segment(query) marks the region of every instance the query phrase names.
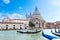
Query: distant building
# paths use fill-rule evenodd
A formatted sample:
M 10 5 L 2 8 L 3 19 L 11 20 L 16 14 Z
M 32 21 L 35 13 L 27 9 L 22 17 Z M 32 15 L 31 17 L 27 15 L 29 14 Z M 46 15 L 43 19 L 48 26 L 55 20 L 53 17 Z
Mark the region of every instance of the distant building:
M 53 28 L 57 28 L 60 29 L 60 21 L 55 21 L 57 22 L 46 22 L 45 27 L 47 28 L 51 28 L 49 29 Z
M 36 7 L 34 12 L 31 14 L 30 12 L 30 15 L 26 14 L 26 19 L 12 19 L 8 18 L 8 17 L 3 19 L 1 23 L 0 21 L 0 29 L 25 29 L 29 27 L 29 21 L 33 22 L 35 24 L 35 28 L 40 28 L 44 27 L 45 29 L 45 21 L 42 17 L 37 7 Z
M 55 24 L 56 22 L 56 28 L 60 28 L 60 21 L 56 21 Z
M 8 29 L 6 28 L 11 29 L 24 29 L 29 26 L 29 20 L 23 19 L 14 19 L 4 18 L 2 22 L 0 22 L 0 29 Z
M 46 26 L 47 29 L 51 29 L 55 27 L 55 26 L 54 22 L 46 22 L 45 26 Z

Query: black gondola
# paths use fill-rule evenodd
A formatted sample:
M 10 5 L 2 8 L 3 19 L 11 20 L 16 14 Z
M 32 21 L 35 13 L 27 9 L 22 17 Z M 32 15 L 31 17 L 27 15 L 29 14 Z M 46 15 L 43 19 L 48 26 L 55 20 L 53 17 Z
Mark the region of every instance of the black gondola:
M 53 32 L 51 29 L 51 33 L 55 35 L 60 37 L 60 34 L 56 32 Z
M 41 31 L 31 32 L 29 31 L 25 32 L 21 31 L 17 31 L 17 32 L 27 34 L 32 34 L 37 33 L 42 31 L 40 30 Z

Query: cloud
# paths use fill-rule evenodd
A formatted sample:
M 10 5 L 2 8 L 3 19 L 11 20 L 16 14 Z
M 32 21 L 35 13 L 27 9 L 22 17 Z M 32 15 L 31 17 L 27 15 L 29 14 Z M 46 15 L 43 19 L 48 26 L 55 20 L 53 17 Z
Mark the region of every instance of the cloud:
M 5 18 L 2 14 L 1 12 L 0 15 L 0 20 L 1 22 L 3 18 Z
M 7 18 L 8 17 L 12 19 L 17 19 L 24 18 L 24 16 L 20 14 L 16 13 L 12 13 L 14 14 L 7 14 Z
M 60 0 L 50 0 L 52 1 L 52 5 L 55 6 L 60 7 Z
M 44 16 L 46 21 L 51 22 L 60 21 L 60 11 L 56 11 L 54 12 L 49 12 L 45 15 L 47 16 Z
M 2 1 L 6 4 L 10 3 L 10 0 L 4 0 Z
M 22 8 L 24 7 L 19 7 L 20 10 L 24 9 Z
M 23 19 L 26 18 L 22 15 L 18 13 L 6 14 L 0 12 L 0 22 L 5 18 L 9 17 L 11 19 Z

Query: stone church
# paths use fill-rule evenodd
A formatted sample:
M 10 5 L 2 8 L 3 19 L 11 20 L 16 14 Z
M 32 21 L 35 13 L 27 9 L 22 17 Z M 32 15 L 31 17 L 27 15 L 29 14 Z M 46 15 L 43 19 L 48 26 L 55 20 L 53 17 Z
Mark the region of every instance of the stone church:
M 0 29 L 25 29 L 29 28 L 29 21 L 33 22 L 35 24 L 35 28 L 38 28 L 45 27 L 45 21 L 42 17 L 37 7 L 36 7 L 34 12 L 32 13 L 29 14 L 31 15 L 27 15 L 26 13 L 26 19 L 15 19 L 5 18 L 1 21 L 3 22 L 0 22 Z
M 45 26 L 45 21 L 42 17 L 37 7 L 36 7 L 34 12 L 32 13 L 29 14 L 31 15 L 26 15 L 26 18 L 30 21 L 34 23 L 36 28 L 46 27 Z

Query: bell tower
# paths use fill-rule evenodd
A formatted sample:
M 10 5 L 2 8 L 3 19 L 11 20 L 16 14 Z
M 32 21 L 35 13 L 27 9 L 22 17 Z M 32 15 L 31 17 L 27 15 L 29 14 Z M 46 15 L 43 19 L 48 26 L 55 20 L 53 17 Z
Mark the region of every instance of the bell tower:
M 28 13 L 26 13 L 26 20 L 28 17 Z

